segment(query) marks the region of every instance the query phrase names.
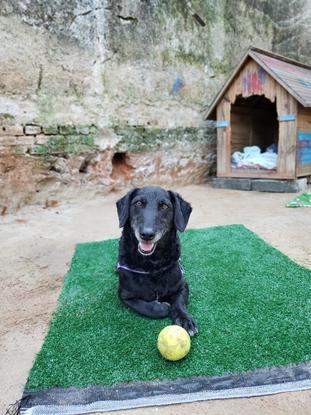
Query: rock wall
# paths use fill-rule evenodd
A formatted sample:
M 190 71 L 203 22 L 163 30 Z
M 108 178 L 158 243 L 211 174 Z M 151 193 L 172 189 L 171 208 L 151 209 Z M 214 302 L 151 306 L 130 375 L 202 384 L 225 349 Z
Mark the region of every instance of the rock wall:
M 103 192 L 137 183 L 179 184 L 206 180 L 215 163 L 215 134 L 204 124 L 203 112 L 232 69 L 250 45 L 266 48 L 306 62 L 310 62 L 311 38 L 310 28 L 311 0 L 292 0 L 287 2 L 258 0 L 221 0 L 217 2 L 209 0 L 64 0 L 2 0 L 0 11 L 0 155 L 0 210 L 8 211 L 26 203 L 42 203 L 52 197 L 58 199 L 75 196 L 76 192 Z
M 170 186 L 204 182 L 215 161 L 215 139 L 213 130 L 192 127 L 171 129 L 137 127 L 112 127 L 108 130 L 99 130 L 93 125 L 75 125 L 43 126 L 36 124 L 2 127 L 0 134 L 2 145 L 0 149 L 0 180 L 1 196 L 0 215 L 19 208 L 25 204 L 39 203 L 46 207 L 57 205 L 62 200 L 72 200 L 83 191 L 86 198 L 98 193 L 105 193 L 131 186 L 141 186 L 151 184 Z

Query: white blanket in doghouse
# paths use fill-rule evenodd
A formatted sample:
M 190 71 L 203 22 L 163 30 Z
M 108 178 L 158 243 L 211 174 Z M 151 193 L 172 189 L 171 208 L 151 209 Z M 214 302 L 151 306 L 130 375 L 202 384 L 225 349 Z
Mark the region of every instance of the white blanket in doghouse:
M 262 169 L 271 170 L 276 169 L 277 165 L 277 153 L 274 151 L 273 146 L 269 146 L 266 151 L 261 153 L 261 149 L 257 146 L 247 146 L 249 147 L 244 147 L 243 152 L 235 151 L 232 155 L 231 161 L 234 168 L 241 168 Z

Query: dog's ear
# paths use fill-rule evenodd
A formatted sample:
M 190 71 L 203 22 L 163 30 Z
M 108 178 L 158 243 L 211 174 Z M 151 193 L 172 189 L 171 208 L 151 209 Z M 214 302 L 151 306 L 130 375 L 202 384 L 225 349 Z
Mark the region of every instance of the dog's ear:
M 184 231 L 187 225 L 192 209 L 191 205 L 181 197 L 178 193 L 170 191 L 169 192 L 171 200 L 171 201 L 174 207 L 174 219 L 175 225 L 177 229 L 178 230 L 182 232 Z
M 124 227 L 129 217 L 130 208 L 130 204 L 133 197 L 135 193 L 138 189 L 136 188 L 131 190 L 124 196 L 116 202 L 117 210 L 119 221 L 119 226 L 120 228 Z

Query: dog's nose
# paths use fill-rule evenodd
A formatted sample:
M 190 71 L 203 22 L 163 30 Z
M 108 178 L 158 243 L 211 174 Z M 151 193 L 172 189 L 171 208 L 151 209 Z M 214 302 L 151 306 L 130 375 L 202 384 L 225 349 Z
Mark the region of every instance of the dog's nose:
M 153 229 L 146 229 L 142 232 L 140 232 L 140 236 L 143 240 L 148 241 L 152 240 L 155 237 L 155 233 L 151 230 Z

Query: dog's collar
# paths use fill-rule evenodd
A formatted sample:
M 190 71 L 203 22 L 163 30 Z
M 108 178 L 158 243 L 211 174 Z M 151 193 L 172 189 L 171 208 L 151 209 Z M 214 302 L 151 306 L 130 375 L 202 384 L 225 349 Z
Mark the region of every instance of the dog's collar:
M 122 265 L 118 262 L 116 265 L 116 271 L 119 271 L 120 269 L 124 269 L 124 270 L 136 273 L 143 274 L 148 274 L 151 272 L 139 270 L 131 268 L 126 265 Z
M 134 269 L 130 267 L 125 264 L 121 264 L 118 262 L 117 261 L 116 267 L 116 271 L 118 271 L 121 269 L 123 269 L 127 271 L 135 273 L 148 275 L 149 274 L 153 274 L 154 272 L 145 271 L 141 270 Z M 170 265 L 166 267 L 160 269 L 155 272 L 156 273 L 164 272 L 165 271 L 171 268 L 175 265 L 178 264 L 179 268 L 183 275 L 184 271 L 181 263 L 181 259 L 178 259 L 177 261 Z

